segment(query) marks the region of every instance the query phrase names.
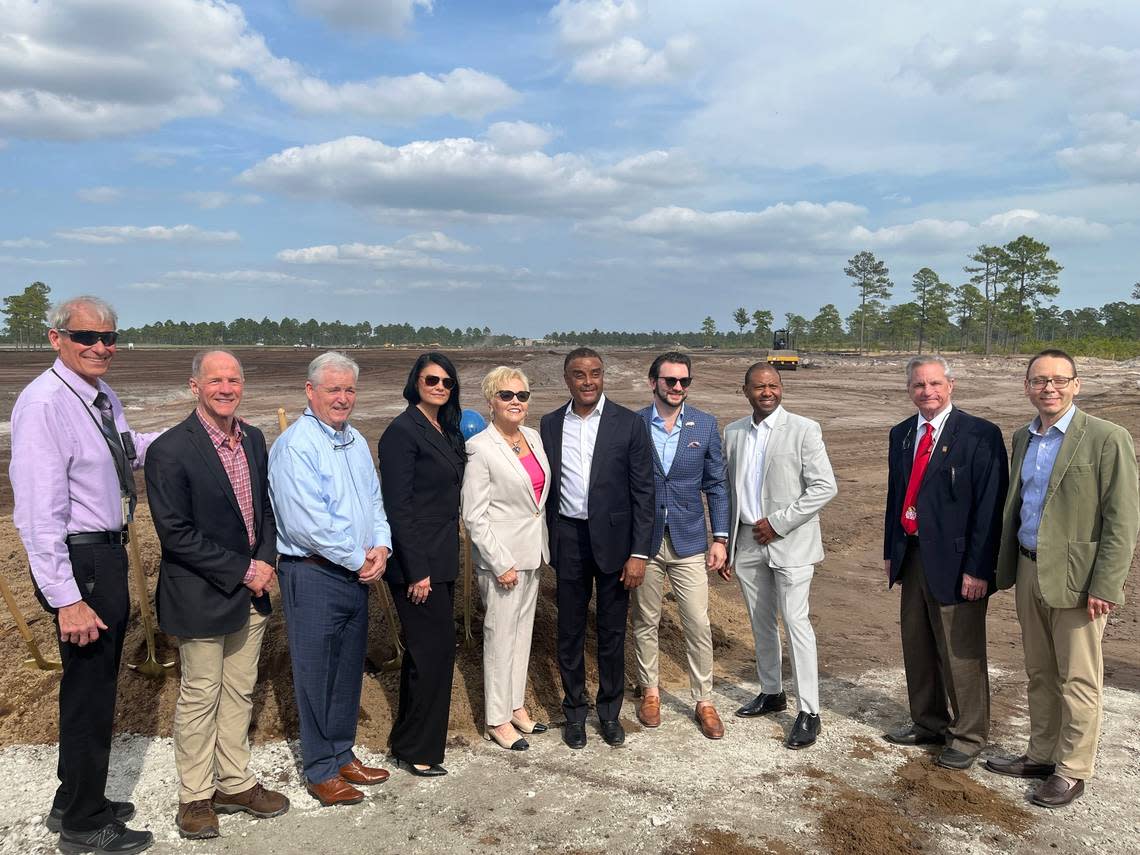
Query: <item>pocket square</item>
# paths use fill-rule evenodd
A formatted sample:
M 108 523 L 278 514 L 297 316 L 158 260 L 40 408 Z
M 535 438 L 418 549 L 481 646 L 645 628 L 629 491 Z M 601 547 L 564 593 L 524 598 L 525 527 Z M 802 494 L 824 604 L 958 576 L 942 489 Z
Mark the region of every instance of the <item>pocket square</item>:
M 698 441 L 693 441 L 689 443 L 688 444 L 687 448 L 697 448 L 701 446 L 701 443 Z

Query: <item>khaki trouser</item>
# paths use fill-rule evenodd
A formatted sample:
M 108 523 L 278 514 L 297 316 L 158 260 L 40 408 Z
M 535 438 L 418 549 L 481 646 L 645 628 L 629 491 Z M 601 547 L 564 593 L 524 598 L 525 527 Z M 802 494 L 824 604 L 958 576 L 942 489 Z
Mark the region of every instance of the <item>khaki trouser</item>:
M 1030 717 L 1030 738 L 1026 756 L 1034 763 L 1055 763 L 1057 773 L 1073 779 L 1086 780 L 1093 777 L 1102 711 L 1103 676 L 1102 637 L 1107 619 L 1105 614 L 1090 622 L 1086 606 L 1071 608 L 1051 608 L 1042 599 L 1036 563 L 1023 555 L 1018 560 L 1016 586 L 1016 609 L 1021 626 L 1028 685 L 1028 702 Z
M 643 584 L 631 592 L 632 625 L 634 634 L 639 686 L 646 688 L 659 688 L 659 625 L 661 621 L 664 579 L 668 577 L 678 605 L 685 642 L 692 701 L 711 701 L 712 691 L 713 651 L 711 629 L 708 614 L 708 577 L 703 553 L 684 558 L 679 557 L 674 550 L 670 538 L 666 535 L 657 554 L 647 564 Z
M 242 629 L 224 636 L 178 639 L 181 665 L 181 684 L 174 717 L 174 741 L 176 766 L 180 781 L 179 801 L 183 803 L 210 798 L 216 790 L 224 794 L 241 793 L 254 785 L 255 777 L 249 768 L 250 751 L 248 735 L 252 711 L 252 694 L 256 682 L 258 661 L 267 618 L 251 607 L 249 621 Z

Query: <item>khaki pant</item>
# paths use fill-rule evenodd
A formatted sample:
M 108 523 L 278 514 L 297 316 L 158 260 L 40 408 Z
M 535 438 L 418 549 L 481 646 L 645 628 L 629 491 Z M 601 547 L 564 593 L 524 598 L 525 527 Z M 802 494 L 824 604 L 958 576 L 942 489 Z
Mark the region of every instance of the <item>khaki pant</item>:
M 735 558 L 735 574 L 740 586 L 753 633 L 758 676 L 761 693 L 776 694 L 783 692 L 781 663 L 782 654 L 778 623 L 782 618 L 790 647 L 791 671 L 800 713 L 819 714 L 818 664 L 816 639 L 809 615 L 809 594 L 815 566 L 777 567 L 769 564 L 769 548 L 755 542 L 751 526 L 741 526 L 736 539 L 738 545 Z
M 1057 773 L 1073 779 L 1087 780 L 1093 776 L 1102 713 L 1103 665 L 1101 641 L 1107 619 L 1105 614 L 1090 622 L 1086 606 L 1071 608 L 1051 608 L 1042 599 L 1036 563 L 1021 555 L 1018 561 L 1016 585 L 1016 609 L 1021 626 L 1028 685 L 1028 702 L 1030 717 L 1030 738 L 1027 754 L 1032 763 L 1055 763 Z
M 181 684 L 174 717 L 174 741 L 176 766 L 180 781 L 179 801 L 183 803 L 210 798 L 216 790 L 225 794 L 241 793 L 254 785 L 255 777 L 249 768 L 250 751 L 248 735 L 252 711 L 252 694 L 256 682 L 258 661 L 267 618 L 251 607 L 249 621 L 242 629 L 224 636 L 178 639 L 181 665 Z
M 668 577 L 678 605 L 685 640 L 692 701 L 699 702 L 712 700 L 713 646 L 708 611 L 708 581 L 704 553 L 681 559 L 674 550 L 670 538 L 666 535 L 657 554 L 647 564 L 643 584 L 631 592 L 632 627 L 634 635 L 639 685 L 644 688 L 657 688 L 659 684 L 659 625 L 661 621 L 664 579 Z
M 475 573 L 477 586 L 485 607 L 483 626 L 483 660 L 485 703 L 485 724 L 495 727 L 511 721 L 514 710 L 524 707 L 534 619 L 540 584 L 540 569 L 517 570 L 518 584 L 509 591 L 501 587 L 492 571 L 480 568 Z
M 990 719 L 990 698 L 986 638 L 987 599 L 944 605 L 934 598 L 926 582 L 918 545 L 908 545 L 901 570 L 900 628 L 910 710 L 916 728 L 926 734 L 945 736 L 947 747 L 972 755 L 977 754 L 987 743 Z

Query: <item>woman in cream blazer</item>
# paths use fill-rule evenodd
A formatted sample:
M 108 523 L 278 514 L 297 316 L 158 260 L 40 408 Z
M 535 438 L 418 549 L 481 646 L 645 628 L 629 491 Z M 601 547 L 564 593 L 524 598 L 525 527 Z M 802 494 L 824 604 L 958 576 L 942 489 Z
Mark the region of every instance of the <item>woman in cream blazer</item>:
M 520 733 L 543 733 L 548 727 L 531 719 L 524 705 L 532 632 L 539 587 L 539 567 L 549 560 L 547 527 L 544 508 L 550 488 L 550 469 L 538 432 L 524 425 L 530 396 L 528 380 L 520 370 L 502 366 L 492 370 L 481 383 L 493 417 L 487 428 L 467 441 L 468 460 L 462 484 L 462 517 L 472 544 L 477 584 L 485 606 L 484 633 L 485 738 L 511 750 L 524 750 L 530 746 Z

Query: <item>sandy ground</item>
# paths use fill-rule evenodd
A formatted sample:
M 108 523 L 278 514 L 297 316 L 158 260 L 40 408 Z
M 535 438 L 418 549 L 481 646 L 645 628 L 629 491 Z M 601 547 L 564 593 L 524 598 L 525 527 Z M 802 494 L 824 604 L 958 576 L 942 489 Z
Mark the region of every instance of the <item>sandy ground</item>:
M 296 724 L 283 628 L 278 613 L 263 651 L 255 712 L 256 764 L 267 784 L 284 788 L 295 802 L 289 815 L 269 822 L 224 817 L 220 842 L 191 844 L 178 840 L 172 821 L 177 792 L 169 736 L 177 679 L 160 682 L 123 671 L 112 792 L 141 805 L 136 824 L 154 829 L 162 851 L 232 852 L 309 850 L 619 852 L 896 852 L 1069 851 L 1110 841 L 1114 851 L 1140 851 L 1135 801 L 1140 791 L 1140 739 L 1132 723 L 1140 717 L 1140 627 L 1132 604 L 1114 613 L 1106 630 L 1106 705 L 1098 773 L 1085 798 L 1061 813 L 1029 807 L 1025 785 L 976 770 L 963 774 L 933 768 L 926 752 L 889 747 L 878 734 L 907 719 L 898 637 L 897 592 L 885 592 L 880 560 L 886 429 L 911 411 L 902 385 L 904 358 L 854 359 L 815 357 L 810 368 L 785 376 L 785 406 L 821 421 L 841 493 L 823 512 L 827 556 L 813 586 L 812 611 L 819 642 L 824 734 L 816 748 L 793 754 L 780 746 L 792 715 L 758 722 L 731 719 L 731 711 L 757 691 L 752 643 L 735 583 L 713 582 L 710 608 L 717 656 L 716 689 L 728 732 L 721 742 L 704 741 L 689 717 L 682 641 L 675 609 L 668 610 L 662 628 L 665 724 L 658 732 L 637 732 L 631 684 L 624 716 L 631 737 L 622 749 L 608 749 L 595 733 L 585 752 L 570 752 L 553 731 L 520 756 L 481 743 L 482 698 L 477 603 L 473 647 L 460 646 L 453 692 L 448 778 L 432 783 L 398 773 L 359 807 L 322 810 L 300 789 L 295 753 Z M 38 823 L 54 787 L 57 676 L 19 667 L 26 648 L 5 615 L 0 629 L 0 851 L 50 851 L 55 842 Z M 118 355 L 110 376 L 136 429 L 157 429 L 177 421 L 193 407 L 184 383 L 190 352 L 138 350 Z M 992 599 L 988 626 L 993 692 L 992 753 L 1020 752 L 1028 730 L 1020 645 L 1010 594 Z M 278 405 L 295 417 L 302 407 L 304 367 L 312 353 L 244 350 L 247 378 L 243 415 L 275 438 Z M 961 365 L 954 402 L 1001 425 L 1007 436 L 1031 414 L 1020 390 L 1021 360 L 970 358 Z M 531 423 L 564 400 L 560 355 L 538 351 L 457 353 L 466 406 L 481 409 L 476 387 L 485 370 L 501 362 L 521 365 L 532 378 Z M 355 422 L 373 443 L 404 403 L 398 394 L 415 353 L 380 350 L 358 352 L 363 369 Z M 371 672 L 364 680 L 359 743 L 381 760 L 396 698 L 396 675 L 379 670 L 392 651 L 382 609 L 373 608 Z M 1082 360 L 1083 408 L 1137 430 L 1140 426 L 1140 367 Z M 748 411 L 737 389 L 751 354 L 696 354 L 691 402 L 716 414 L 722 425 Z M 557 721 L 560 692 L 553 652 L 552 578 L 546 578 L 538 615 L 528 703 L 536 716 Z M 2 568 L 45 651 L 52 653 L 51 625 L 33 600 L 24 554 L 8 517 L 0 526 Z M 607 353 L 607 395 L 631 407 L 648 402 L 643 377 L 652 353 Z M 20 388 L 50 361 L 50 354 L 1 354 L 0 415 L 6 417 Z M 158 547 L 144 507 L 138 524 L 152 589 Z M 142 661 L 146 646 L 137 626 L 126 642 L 126 662 Z M 0 422 L 0 462 L 7 462 L 8 425 Z M 176 651 L 160 635 L 160 659 L 176 659 Z M 7 480 L 0 484 L 0 508 L 11 508 Z M 1130 603 L 1136 592 L 1135 572 L 1127 587 Z

